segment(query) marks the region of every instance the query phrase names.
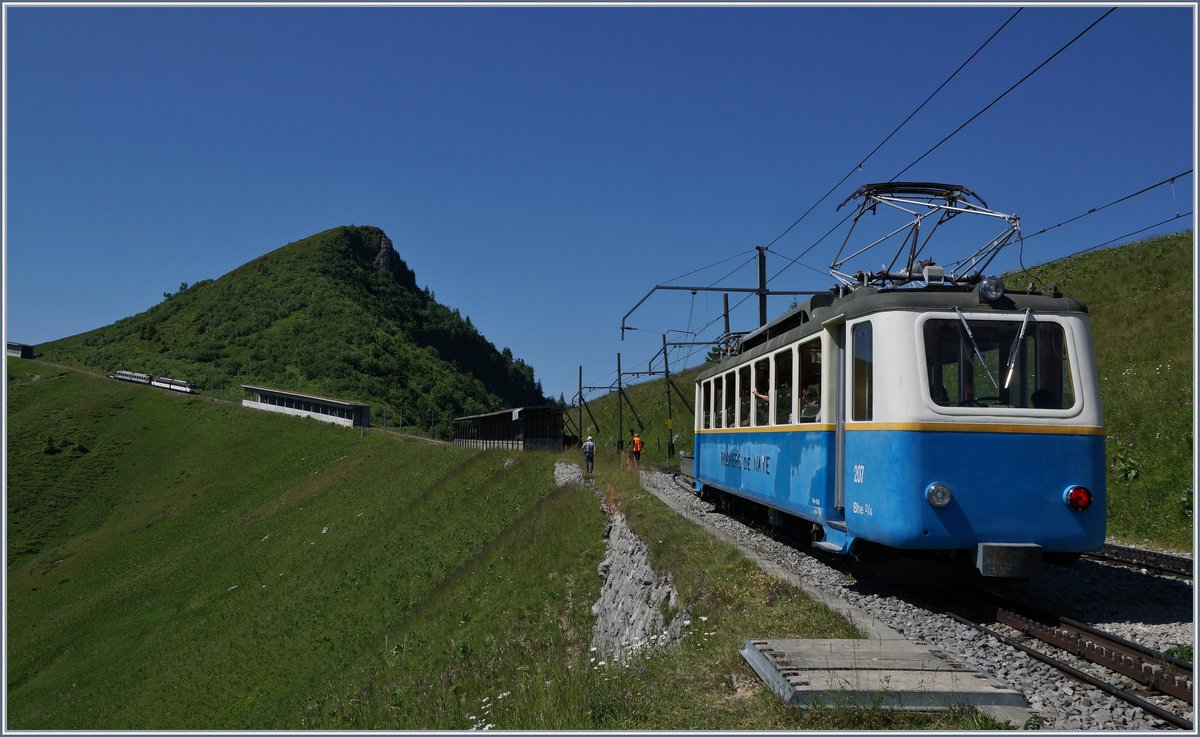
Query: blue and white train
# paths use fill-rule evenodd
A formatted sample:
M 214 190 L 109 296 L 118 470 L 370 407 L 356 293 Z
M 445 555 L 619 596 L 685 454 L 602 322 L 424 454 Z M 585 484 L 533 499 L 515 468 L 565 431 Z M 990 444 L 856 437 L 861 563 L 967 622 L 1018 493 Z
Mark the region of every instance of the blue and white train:
M 1066 562 L 1105 543 L 1106 515 L 1104 430 L 1087 307 L 1051 288 L 1038 293 L 1006 293 L 1001 280 L 991 277 L 972 282 L 840 287 L 816 296 L 744 338 L 739 352 L 698 375 L 695 391 L 695 491 L 706 496 L 742 498 L 768 508 L 772 523 L 792 525 L 811 535 L 814 546 L 862 557 L 898 551 L 928 551 L 973 564 L 983 576 L 1024 578 L 1037 573 L 1043 561 Z

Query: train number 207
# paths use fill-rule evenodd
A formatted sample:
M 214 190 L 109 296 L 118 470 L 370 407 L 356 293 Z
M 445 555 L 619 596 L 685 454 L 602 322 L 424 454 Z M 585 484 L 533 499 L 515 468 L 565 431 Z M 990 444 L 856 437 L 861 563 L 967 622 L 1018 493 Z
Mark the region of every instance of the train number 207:
M 859 484 L 863 483 L 865 472 L 865 466 L 857 463 L 853 468 L 853 483 Z

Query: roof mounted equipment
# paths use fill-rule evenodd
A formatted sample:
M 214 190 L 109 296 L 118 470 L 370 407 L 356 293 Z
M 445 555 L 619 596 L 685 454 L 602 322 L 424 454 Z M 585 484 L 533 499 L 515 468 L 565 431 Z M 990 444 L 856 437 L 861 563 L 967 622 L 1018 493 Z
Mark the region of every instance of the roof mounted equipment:
M 830 266 L 830 275 L 847 287 L 901 285 L 913 282 L 959 284 L 973 284 L 981 279 L 983 271 L 1006 245 L 1020 235 L 1019 216 L 992 211 L 972 190 L 960 185 L 925 182 L 888 182 L 864 185 L 839 205 L 839 210 L 852 200 L 861 199 L 846 238 Z M 942 280 L 931 279 L 938 271 L 927 268 L 935 264 L 930 258 L 918 260 L 938 226 L 962 214 L 996 218 L 1005 221 L 1005 228 L 966 257 L 943 268 Z M 875 214 L 881 204 L 908 214 L 912 220 L 848 255 L 843 255 L 859 221 L 866 213 Z M 845 271 L 847 262 L 902 233 L 903 238 L 890 264 L 879 271 L 849 273 Z M 935 219 L 922 240 L 921 227 L 925 220 L 936 215 Z

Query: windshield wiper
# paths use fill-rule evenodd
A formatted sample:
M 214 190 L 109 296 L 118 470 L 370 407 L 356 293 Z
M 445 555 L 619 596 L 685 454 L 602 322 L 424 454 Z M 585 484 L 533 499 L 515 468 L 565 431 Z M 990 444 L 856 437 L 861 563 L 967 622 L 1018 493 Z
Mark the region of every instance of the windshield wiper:
M 1007 390 L 1011 381 L 1014 367 L 1016 361 L 1018 348 L 1022 343 L 1031 314 L 1031 310 L 1026 308 L 1021 328 L 1010 350 L 1010 356 L 1006 367 L 1007 373 L 1003 387 Z
M 965 317 L 959 308 L 955 307 L 954 310 L 958 315 L 971 342 L 976 355 L 980 361 L 980 365 L 984 368 L 986 374 L 996 390 L 999 391 L 999 386 L 996 380 L 991 374 L 984 357 L 974 338 L 973 334 Z

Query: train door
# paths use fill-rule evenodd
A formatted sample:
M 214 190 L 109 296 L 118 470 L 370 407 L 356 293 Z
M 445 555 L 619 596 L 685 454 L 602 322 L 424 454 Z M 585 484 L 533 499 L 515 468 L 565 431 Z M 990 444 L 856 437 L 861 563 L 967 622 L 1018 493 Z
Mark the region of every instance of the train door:
M 824 363 L 825 369 L 822 405 L 830 407 L 830 413 L 823 420 L 835 425 L 833 482 L 834 486 L 834 508 L 828 511 L 827 520 L 840 523 L 843 530 L 845 517 L 845 399 L 847 383 L 845 379 L 848 368 L 845 359 L 845 317 L 838 316 L 822 324 L 829 337 L 825 344 L 831 355 Z

